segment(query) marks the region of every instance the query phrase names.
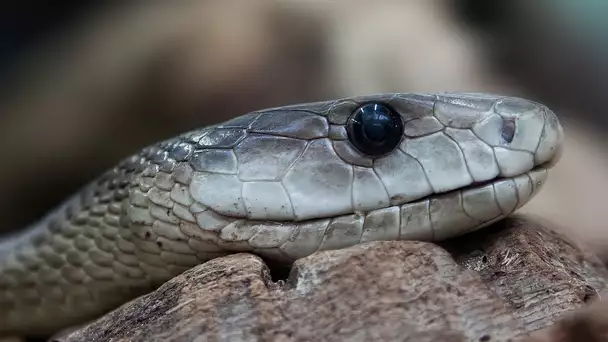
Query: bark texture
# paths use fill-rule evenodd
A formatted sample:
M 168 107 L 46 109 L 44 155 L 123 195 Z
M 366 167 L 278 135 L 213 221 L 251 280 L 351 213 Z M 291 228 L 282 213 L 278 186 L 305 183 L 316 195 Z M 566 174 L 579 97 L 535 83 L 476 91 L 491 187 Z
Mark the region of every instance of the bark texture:
M 151 293 L 130 302 L 84 327 L 55 336 L 54 341 L 353 341 L 469 341 L 482 342 L 538 340 L 544 336 L 529 337 L 529 333 L 555 329 L 557 321 L 573 310 L 586 307 L 606 287 L 608 271 L 598 258 L 582 247 L 547 228 L 540 222 L 529 217 L 515 216 L 483 230 L 440 244 L 389 241 L 369 243 L 341 250 L 320 252 L 296 262 L 284 281 L 274 281 L 269 268 L 263 260 L 251 254 L 237 254 L 214 260 L 185 272 Z

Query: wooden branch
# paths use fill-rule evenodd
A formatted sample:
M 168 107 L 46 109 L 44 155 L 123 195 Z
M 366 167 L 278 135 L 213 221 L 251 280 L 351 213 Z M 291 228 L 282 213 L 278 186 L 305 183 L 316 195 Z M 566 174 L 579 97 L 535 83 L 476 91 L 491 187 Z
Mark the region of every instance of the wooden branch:
M 57 341 L 347 341 L 469 341 L 481 342 L 528 340 L 529 333 L 552 326 L 553 322 L 575 309 L 584 307 L 606 288 L 608 271 L 595 255 L 552 231 L 530 217 L 516 216 L 488 228 L 439 245 L 420 242 L 390 241 L 370 243 L 341 250 L 320 252 L 296 262 L 285 281 L 273 282 L 268 266 L 258 256 L 242 253 L 214 260 L 185 272 L 162 286 L 156 291 L 133 301 L 82 328 L 56 337 Z

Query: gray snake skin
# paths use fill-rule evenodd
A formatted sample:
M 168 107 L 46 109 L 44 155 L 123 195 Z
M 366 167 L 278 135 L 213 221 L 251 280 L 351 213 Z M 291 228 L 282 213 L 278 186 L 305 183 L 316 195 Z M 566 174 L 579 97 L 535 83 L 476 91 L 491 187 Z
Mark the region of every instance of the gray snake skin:
M 154 288 L 195 265 L 233 252 L 250 252 L 279 263 L 289 263 L 318 251 L 343 248 L 361 243 L 380 240 L 408 240 L 439 241 L 477 230 L 509 215 L 529 201 L 539 191 L 547 176 L 547 170 L 559 160 L 563 133 L 556 115 L 543 105 L 520 98 L 474 93 L 444 93 L 436 94 L 382 94 L 267 109 L 244 115 L 224 123 L 190 132 L 149 147 L 119 163 L 40 220 L 19 233 L 0 240 L 0 334 L 47 334 L 92 319 Z M 372 104 L 365 120 L 353 115 L 366 104 Z M 380 141 L 382 136 L 393 139 L 395 146 L 385 142 L 374 145 L 369 141 Z M 379 108 L 386 108 L 394 114 L 386 115 Z

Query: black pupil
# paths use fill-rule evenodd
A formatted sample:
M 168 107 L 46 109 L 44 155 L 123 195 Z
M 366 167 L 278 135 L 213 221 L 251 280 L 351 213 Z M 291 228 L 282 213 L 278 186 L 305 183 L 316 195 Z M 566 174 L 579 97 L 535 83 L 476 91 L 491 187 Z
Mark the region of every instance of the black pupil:
M 380 103 L 368 103 L 355 110 L 347 122 L 347 127 L 350 141 L 360 152 L 370 155 L 381 155 L 389 152 L 395 148 L 400 142 L 403 131 L 403 124 L 400 116 L 389 107 Z
M 375 104 L 370 110 L 367 106 L 360 108 L 361 116 L 360 116 L 363 128 L 363 132 L 368 139 L 380 143 L 387 139 L 390 133 L 393 121 L 388 110 L 386 107 Z

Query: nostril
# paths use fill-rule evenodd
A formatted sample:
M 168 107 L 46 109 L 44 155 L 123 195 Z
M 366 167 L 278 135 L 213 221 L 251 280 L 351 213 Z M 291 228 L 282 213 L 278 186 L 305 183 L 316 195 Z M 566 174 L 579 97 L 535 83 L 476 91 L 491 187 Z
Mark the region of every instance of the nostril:
M 503 119 L 503 123 L 502 127 L 501 136 L 505 142 L 510 143 L 511 143 L 513 139 L 515 134 L 516 126 L 515 121 L 512 119 Z

